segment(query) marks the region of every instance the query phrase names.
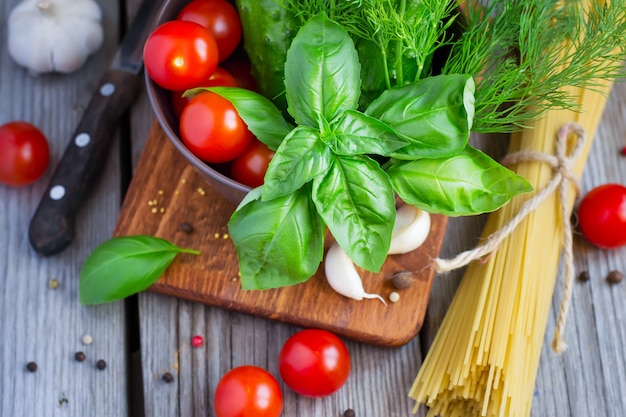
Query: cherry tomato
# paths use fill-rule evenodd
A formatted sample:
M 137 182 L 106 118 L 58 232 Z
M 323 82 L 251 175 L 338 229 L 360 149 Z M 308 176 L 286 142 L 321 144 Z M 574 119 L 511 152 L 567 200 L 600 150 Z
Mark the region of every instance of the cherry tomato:
M 239 85 L 236 79 L 227 71 L 221 67 L 217 67 L 215 71 L 207 81 L 200 84 L 198 87 L 225 86 L 238 87 Z M 180 118 L 182 111 L 191 99 L 191 97 L 183 97 L 184 91 L 173 91 L 171 95 L 172 104 L 175 115 Z
M 210 78 L 216 69 L 218 61 L 218 54 L 216 41 L 208 29 L 194 22 L 174 21 L 169 21 L 157 27 L 149 36 L 145 44 L 143 53 L 146 72 L 154 82 L 165 89 L 179 91 L 199 86 L 203 82 Z
M 180 131 L 183 142 L 198 158 L 209 163 L 218 163 L 231 161 L 241 154 L 250 144 L 254 138 L 232 104 L 227 100 L 218 95 L 211 92 L 201 92 L 192 98 L 183 111 L 180 120 Z
M 317 329 L 308 329 L 299 332 L 290 337 L 283 346 L 279 355 L 279 368 L 280 374 L 286 385 L 297 393 L 310 397 L 321 397 L 330 395 L 340 389 L 347 381 L 350 371 L 350 355 L 348 349 L 339 337 L 328 331 Z
M 214 406 L 217 417 L 277 417 L 281 414 L 283 406 L 283 397 L 279 383 L 270 373 L 261 368 L 254 366 L 240 366 L 229 371 L 218 382 L 214 395 Z
M 0 126 L 0 182 L 12 186 L 23 186 L 32 183 L 41 177 L 48 167 L 49 161 L 49 148 L 47 140 L 43 133 L 36 127 L 30 123 L 19 121 L 13 121 Z
M 238 14 L 234 6 L 226 0 L 193 0 L 182 9 L 177 17 L 178 20 L 195 22 L 209 29 L 212 33 L 217 43 L 219 54 L 219 61 L 221 62 L 227 59 L 237 47 L 242 37 L 242 29 Z
M 263 184 L 265 174 L 269 164 L 275 153 L 271 150 L 263 143 L 256 139 L 246 149 L 243 153 L 234 160 L 231 166 L 231 178 L 240 183 L 254 188 Z
M 609 183 L 597 187 L 588 192 L 581 201 L 578 210 L 580 229 L 589 242 L 601 248 L 608 249 L 617 248 L 626 245 L 626 187 L 619 184 Z

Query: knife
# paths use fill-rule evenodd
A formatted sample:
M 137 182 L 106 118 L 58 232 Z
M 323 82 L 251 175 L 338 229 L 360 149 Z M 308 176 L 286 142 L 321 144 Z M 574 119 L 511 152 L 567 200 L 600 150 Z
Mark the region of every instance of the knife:
M 154 0 L 144 0 L 134 20 L 123 39 L 109 67 L 102 76 L 77 127 L 56 168 L 45 192 L 31 220 L 29 228 L 29 241 L 34 250 L 44 256 L 54 255 L 65 249 L 73 241 L 75 226 L 75 216 L 87 193 L 92 187 L 106 159 L 112 138 L 121 116 L 133 103 L 143 84 L 141 75 L 143 67 L 143 47 L 152 28 L 152 24 L 161 3 Z

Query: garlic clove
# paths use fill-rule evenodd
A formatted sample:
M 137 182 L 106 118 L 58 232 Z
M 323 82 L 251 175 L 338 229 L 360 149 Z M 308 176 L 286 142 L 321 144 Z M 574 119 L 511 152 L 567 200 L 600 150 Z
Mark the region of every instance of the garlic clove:
M 388 254 L 402 254 L 410 252 L 416 249 L 423 244 L 429 234 L 431 225 L 429 213 L 409 204 L 405 204 L 397 209 L 397 213 Z
M 325 260 L 325 275 L 330 286 L 338 293 L 347 297 L 357 300 L 376 298 L 386 305 L 385 301 L 380 295 L 366 293 L 363 287 L 361 278 L 352 261 L 342 248 L 335 242 L 327 252 Z

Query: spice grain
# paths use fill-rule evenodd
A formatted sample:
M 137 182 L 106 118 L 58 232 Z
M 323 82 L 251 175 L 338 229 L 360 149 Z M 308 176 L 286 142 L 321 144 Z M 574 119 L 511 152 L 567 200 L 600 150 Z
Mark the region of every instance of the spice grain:
M 106 361 L 102 359 L 101 359 L 96 362 L 96 367 L 98 370 L 102 370 L 106 369 L 107 365 Z
M 622 272 L 617 270 L 611 270 L 607 276 L 607 281 L 610 283 L 614 284 L 618 283 L 622 281 L 624 276 Z
M 27 363 L 26 368 L 29 372 L 33 372 L 33 373 L 37 371 L 38 367 L 37 363 L 33 361 Z

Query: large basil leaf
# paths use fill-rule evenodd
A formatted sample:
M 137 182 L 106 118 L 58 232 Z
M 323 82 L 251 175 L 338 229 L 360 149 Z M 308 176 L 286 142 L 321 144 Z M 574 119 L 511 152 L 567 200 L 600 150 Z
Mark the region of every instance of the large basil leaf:
M 241 118 L 246 124 L 248 128 L 260 141 L 264 143 L 272 150 L 276 150 L 284 138 L 294 127 L 284 119 L 282 114 L 274 104 L 264 96 L 252 91 L 241 88 L 233 87 L 209 87 L 191 91 L 204 90 L 211 91 L 223 97 L 232 103 Z
M 272 199 L 296 191 L 316 176 L 325 172 L 329 167 L 332 155 L 330 151 L 320 139 L 320 133 L 315 129 L 305 126 L 297 126 L 285 139 L 279 148 L 270 163 L 264 179 L 263 199 Z
M 397 161 L 387 169 L 394 189 L 405 202 L 412 204 L 432 213 L 440 213 L 450 216 L 467 216 L 496 210 L 516 195 L 533 190 L 531 186 L 525 179 L 499 164 L 484 153 L 467 145 L 464 150 L 451 157 L 432 159 L 422 159 L 410 161 Z
M 377 163 L 365 156 L 344 157 L 338 155 L 334 160 L 329 171 L 323 176 L 316 177 L 313 182 L 313 198 L 318 211 L 337 242 L 357 265 L 371 271 L 378 272 L 387 256 L 396 212 L 393 192 L 387 176 Z
M 348 110 L 342 114 L 340 118 L 332 127 L 337 139 L 333 146 L 336 153 L 340 155 L 351 155 L 374 154 L 387 156 L 398 149 L 408 145 L 408 141 L 399 135 L 387 125 L 380 121 L 355 110 Z
M 393 156 L 400 159 L 435 158 L 451 155 L 463 149 L 468 141 L 474 115 L 474 81 L 469 75 L 452 74 L 428 77 L 404 86 L 386 90 L 365 110 L 366 114 L 384 122 L 410 140 L 411 144 L 395 152 Z
M 332 121 L 345 110 L 357 108 L 360 91 L 360 66 L 357 53 L 352 40 L 343 28 L 322 13 L 311 18 L 299 31 L 288 50 L 285 65 L 285 82 L 288 110 L 298 125 L 306 125 L 318 128 L 320 118 Z
M 242 289 L 265 289 L 293 285 L 307 280 L 316 272 L 323 257 L 324 226 L 322 221 L 310 199 L 310 185 L 292 194 L 267 201 L 259 199 L 252 199 L 246 204 L 238 208 L 232 215 L 228 226 L 230 235 L 237 248 L 241 278 Z
M 144 290 L 157 281 L 174 259 L 178 253 L 186 253 L 199 254 L 198 251 L 178 247 L 166 240 L 150 236 L 138 235 L 113 238 L 102 243 L 87 257 L 80 272 L 79 291 L 80 302 L 84 304 L 99 304 L 121 299 Z

